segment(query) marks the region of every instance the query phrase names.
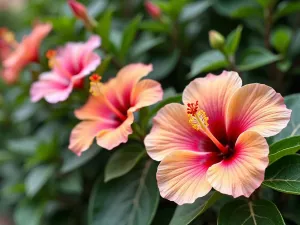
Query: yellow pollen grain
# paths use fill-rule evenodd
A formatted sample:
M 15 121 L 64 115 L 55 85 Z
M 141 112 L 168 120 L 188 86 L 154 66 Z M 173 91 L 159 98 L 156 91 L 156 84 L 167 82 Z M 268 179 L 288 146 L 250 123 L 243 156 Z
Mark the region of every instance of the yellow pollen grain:
M 200 131 L 198 130 L 202 130 L 205 131 L 208 126 L 209 126 L 208 121 L 209 118 L 206 115 L 205 111 L 201 110 L 199 110 L 194 116 L 190 114 L 188 115 L 189 117 L 189 122 L 194 129 Z

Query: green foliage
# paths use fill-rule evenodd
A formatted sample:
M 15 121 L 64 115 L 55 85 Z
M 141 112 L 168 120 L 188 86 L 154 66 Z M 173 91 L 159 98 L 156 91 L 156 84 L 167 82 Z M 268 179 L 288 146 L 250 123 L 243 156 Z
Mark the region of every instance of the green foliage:
M 208 224 L 229 225 L 242 224 L 265 225 L 299 224 L 300 164 L 300 157 L 297 153 L 300 149 L 300 90 L 299 85 L 300 63 L 300 36 L 299 21 L 300 3 L 296 0 L 156 0 L 149 1 L 159 7 L 160 15 L 152 18 L 143 0 L 116 1 L 102 0 L 78 0 L 87 7 L 89 17 L 96 22 L 90 27 L 75 17 L 65 0 L 52 1 L 28 0 L 24 7 L 16 11 L 0 11 L 0 27 L 7 27 L 13 31 L 19 43 L 32 29 L 32 25 L 39 21 L 52 23 L 53 30 L 42 42 L 38 51 L 39 59 L 20 72 L 20 78 L 16 84 L 9 85 L 0 80 L 0 224 L 4 215 L 14 221 L 15 225 L 109 225 L 204 225 Z M 156 177 L 158 163 L 150 158 L 145 147 L 144 140 L 152 128 L 154 119 L 159 110 L 171 103 L 182 104 L 182 92 L 189 82 L 198 77 L 203 77 L 208 73 L 220 74 L 223 70 L 237 71 L 245 84 L 259 82 L 271 86 L 284 97 L 285 105 L 292 110 L 291 120 L 279 134 L 267 138 L 269 145 L 269 162 L 263 183 L 246 201 L 242 196 L 235 200 L 214 190 L 190 204 L 178 205 L 160 197 Z M 55 49 L 70 42 L 84 42 L 92 35 L 100 35 L 102 45 L 94 52 L 101 57 L 101 64 L 93 71 L 103 77 L 103 83 L 116 76 L 119 69 L 127 64 L 140 62 L 153 65 L 153 70 L 145 79 L 151 79 L 160 83 L 164 91 L 163 100 L 151 106 L 142 108 L 134 113 L 134 122 L 127 142 L 109 151 L 95 144 L 78 156 L 68 149 L 71 130 L 79 122 L 73 112 L 85 104 L 89 95 L 89 81 L 86 77 L 82 88 L 76 88 L 66 101 L 51 105 L 43 100 L 33 104 L 30 99 L 30 87 L 40 74 L 50 70 L 46 53 L 50 49 Z M 222 37 L 212 50 L 209 31 L 217 31 Z M 0 79 L 2 75 L 2 37 L 0 33 Z M 172 127 L 172 121 L 167 119 L 165 123 Z M 76 61 L 76 54 L 68 56 Z M 122 104 L 131 106 L 131 100 Z M 178 132 L 185 132 L 179 125 Z M 115 91 L 119 99 L 118 85 Z M 111 120 L 108 112 L 107 121 Z
M 238 225 L 242 224 L 257 225 L 286 225 L 282 217 L 275 204 L 269 201 L 265 200 L 257 200 L 248 202 L 243 200 L 235 200 L 225 205 L 224 205 L 220 212 L 218 220 L 218 225 Z

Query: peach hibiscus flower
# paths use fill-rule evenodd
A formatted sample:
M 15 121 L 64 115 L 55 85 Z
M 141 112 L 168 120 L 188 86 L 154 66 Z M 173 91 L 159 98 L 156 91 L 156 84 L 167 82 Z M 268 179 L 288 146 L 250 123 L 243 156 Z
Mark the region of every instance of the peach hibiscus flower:
M 196 79 L 187 86 L 183 93 L 183 105 L 176 103 L 169 104 L 160 110 L 154 120 L 153 127 L 150 133 L 145 139 L 145 145 L 148 153 L 153 160 L 161 161 L 158 167 L 157 176 L 158 186 L 162 197 L 166 198 L 179 204 L 192 203 L 199 197 L 204 196 L 213 188 L 221 193 L 237 197 L 242 195 L 248 197 L 259 187 L 264 179 L 265 170 L 268 165 L 268 159 L 269 147 L 264 137 L 272 136 L 280 132 L 290 120 L 291 110 L 287 109 L 282 96 L 270 87 L 262 84 L 249 84 L 242 87 L 242 81 L 237 73 L 224 71 L 221 75 L 217 76 L 210 74 L 206 77 Z
M 140 80 L 143 77 L 152 71 L 152 65 L 136 64 L 130 64 L 119 71 L 116 77 L 103 84 L 99 82 L 100 78 L 95 75 L 91 76 L 91 91 L 93 95 L 89 99 L 83 107 L 75 111 L 75 116 L 82 121 L 73 129 L 70 138 L 70 143 L 69 148 L 78 155 L 89 148 L 95 137 L 98 145 L 109 150 L 110 150 L 122 143 L 127 142 L 129 135 L 133 132 L 131 126 L 134 121 L 134 117 L 133 113 L 142 108 L 153 104 L 161 100 L 163 95 L 163 91 L 160 84 L 156 81 L 148 79 Z
M 13 49 L 4 61 L 3 64 L 3 71 L 0 73 L 5 82 L 10 84 L 16 82 L 22 69 L 29 64 L 38 60 L 38 51 L 41 43 L 44 38 L 48 35 L 52 28 L 52 25 L 47 23 L 43 24 L 40 23 L 35 26 L 32 31 L 29 35 L 24 37 L 21 43 L 18 44 L 13 38 L 10 34 L 9 40 L 10 39 L 11 46 Z M 6 34 L 6 38 L 8 37 Z M 8 34 L 10 33 L 5 33 Z
M 55 103 L 66 100 L 74 88 L 83 86 L 83 78 L 88 75 L 98 67 L 101 61 L 100 57 L 93 51 L 100 46 L 100 38 L 97 36 L 93 36 L 85 43 L 68 43 L 65 47 L 58 49 L 58 51 L 51 50 L 47 52 L 47 56 L 49 59 L 49 66 L 53 68 L 51 71 L 42 73 L 39 78 L 39 80 L 32 84 L 30 92 L 31 96 L 31 101 L 36 102 L 43 98 L 50 103 Z

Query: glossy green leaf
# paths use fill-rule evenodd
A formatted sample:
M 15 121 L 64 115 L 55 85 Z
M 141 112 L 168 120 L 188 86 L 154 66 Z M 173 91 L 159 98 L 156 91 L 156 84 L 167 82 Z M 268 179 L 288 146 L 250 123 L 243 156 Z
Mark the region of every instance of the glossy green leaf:
M 169 28 L 168 26 L 158 21 L 148 20 L 141 22 L 139 26 L 140 28 L 140 29 L 152 32 L 160 32 L 165 33 L 163 32 L 168 32 Z
M 225 16 L 236 18 L 259 17 L 263 18 L 263 11 L 259 4 L 254 1 L 244 0 L 216 0 L 213 6 L 216 10 L 219 13 Z
M 130 24 L 126 27 L 123 33 L 122 41 L 121 46 L 120 53 L 119 53 L 121 58 L 124 59 L 124 58 L 128 52 L 128 51 L 132 44 L 139 27 L 140 22 L 142 18 L 142 17 L 138 15 L 135 19 L 132 20 Z
M 25 180 L 26 194 L 31 197 L 35 196 L 37 193 L 46 183 L 54 173 L 55 171 L 55 166 L 53 165 L 42 165 L 33 169 L 28 175 Z
M 273 53 L 266 49 L 258 47 L 251 47 L 253 48 L 246 49 L 242 56 L 241 60 L 238 65 L 238 70 L 241 71 L 247 71 L 259 68 L 277 61 L 281 59 L 282 58 L 278 55 L 273 54 Z
M 280 133 L 273 137 L 273 141 L 276 142 L 283 139 L 293 136 L 300 135 L 300 119 L 299 115 L 300 109 L 300 94 L 295 94 L 284 97 L 284 100 L 287 107 L 287 108 L 292 110 L 291 118 L 288 124 Z
M 282 140 L 275 143 L 270 146 L 269 160 L 269 164 L 271 164 L 273 163 L 279 159 L 287 155 L 294 154 L 299 150 L 300 150 L 300 136 L 294 136 Z
M 12 153 L 8 151 L 2 150 L 0 150 L 0 164 L 3 163 L 5 163 L 9 161 L 14 160 L 16 156 Z
M 133 57 L 137 57 L 144 53 L 145 53 L 154 47 L 164 42 L 165 40 L 164 38 L 160 37 L 154 37 L 151 35 L 145 35 L 139 39 L 133 47 L 131 51 L 132 58 Z
M 112 58 L 112 56 L 111 55 L 107 55 L 101 62 L 100 66 L 97 68 L 95 72 L 100 75 L 103 76 L 108 68 L 111 62 Z
M 190 204 L 186 204 L 181 206 L 177 206 L 173 217 L 170 223 L 170 225 L 186 225 L 193 221 L 194 219 L 203 213 L 220 199 L 223 195 L 218 192 L 211 192 L 211 193 L 203 197 L 197 199 L 194 203 Z
M 292 30 L 288 27 L 285 26 L 284 28 L 283 26 L 276 29 L 272 32 L 271 39 L 271 43 L 274 48 L 279 52 L 285 54 L 287 51 L 291 41 L 292 35 Z
M 212 4 L 212 2 L 208 0 L 203 0 L 205 1 L 199 1 L 190 3 L 185 6 L 181 12 L 179 20 L 182 22 L 186 22 L 196 18 L 206 11 Z
M 256 2 L 258 2 L 263 8 L 267 8 L 275 4 L 278 0 L 256 0 Z
M 107 182 L 111 180 L 124 175 L 128 173 L 139 161 L 146 152 L 145 148 L 139 144 L 125 144 L 120 147 L 113 155 L 109 160 L 107 164 L 106 164 L 104 181 Z
M 7 145 L 9 150 L 15 153 L 22 155 L 33 155 L 35 152 L 39 144 L 38 140 L 33 137 L 26 137 L 28 138 L 24 138 L 12 139 L 10 140 Z
M 200 73 L 205 72 L 207 72 L 223 68 L 225 68 L 229 65 L 228 64 L 223 54 L 216 50 L 210 50 L 212 51 L 208 51 L 201 54 L 193 60 L 191 67 L 191 71 L 188 76 L 188 78 L 190 78 L 194 77 Z
M 27 201 L 26 201 L 19 203 L 14 213 L 14 220 L 16 224 L 17 225 L 24 225 L 25 222 L 26 224 L 27 225 L 40 225 L 42 222 L 42 218 L 44 210 L 44 204 L 40 204 Z
M 243 28 L 242 26 L 238 26 L 237 28 L 230 33 L 226 39 L 225 48 L 226 53 L 229 55 L 234 55 L 237 50 L 239 46 L 240 41 Z
M 61 191 L 68 194 L 80 194 L 83 190 L 82 183 L 82 179 L 79 172 L 75 172 L 64 176 L 61 180 L 60 179 L 58 184 L 60 191 Z
M 290 45 L 289 52 L 288 52 L 290 56 L 294 58 L 295 57 L 299 55 L 300 55 L 300 29 L 298 29 L 294 31 L 293 37 Z
M 263 183 L 264 185 L 281 192 L 300 195 L 298 194 L 300 194 L 300 155 L 289 155 L 282 158 L 267 168 L 265 176 L 265 180 Z
M 274 20 L 276 20 L 284 16 L 295 13 L 300 12 L 300 2 L 298 1 L 285 1 L 283 2 L 282 2 L 278 5 L 274 15 Z
M 103 225 L 101 224 L 110 225 L 150 225 L 157 208 L 159 200 L 159 194 L 156 179 L 156 166 L 153 161 L 147 160 L 140 163 L 130 172 L 125 176 L 111 181 L 107 183 L 104 183 L 103 178 L 99 179 L 99 180 L 94 187 L 89 204 L 89 218 L 88 225 Z
M 96 27 L 96 32 L 101 38 L 102 46 L 105 48 L 103 49 L 109 50 L 111 46 L 110 38 L 111 28 L 112 19 L 113 11 L 112 9 L 107 9 L 109 10 L 106 10 L 104 14 L 103 14 L 98 22 L 97 29 Z
M 153 70 L 148 76 L 149 79 L 159 80 L 164 78 L 170 74 L 177 64 L 177 63 L 179 59 L 180 53 L 178 50 L 174 50 L 170 55 L 165 56 L 161 56 L 154 58 L 151 62 L 153 65 Z
M 269 201 L 265 200 L 245 201 L 247 200 L 235 200 L 231 202 L 224 205 L 220 212 L 218 219 L 218 225 L 239 225 L 243 224 L 252 225 L 286 225 L 280 213 L 275 204 Z
M 82 153 L 83 154 L 79 157 L 70 151 L 69 153 L 71 156 L 65 159 L 62 166 L 60 170 L 60 172 L 64 174 L 72 171 L 79 168 L 80 167 L 89 161 L 99 153 L 101 149 L 97 146 L 93 146 L 93 147 L 86 151 Z

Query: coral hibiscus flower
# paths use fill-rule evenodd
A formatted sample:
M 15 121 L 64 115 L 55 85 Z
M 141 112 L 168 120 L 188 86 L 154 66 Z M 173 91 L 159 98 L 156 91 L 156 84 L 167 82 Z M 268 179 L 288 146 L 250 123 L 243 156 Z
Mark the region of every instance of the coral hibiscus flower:
M 210 74 L 206 77 L 196 79 L 187 86 L 183 93 L 183 105 L 176 103 L 169 104 L 160 110 L 154 120 L 153 127 L 150 133 L 145 139 L 145 145 L 148 153 L 153 160 L 161 161 L 157 173 L 158 186 L 162 197 L 166 198 L 179 204 L 192 203 L 199 197 L 206 195 L 213 188 L 222 193 L 237 197 L 242 195 L 248 197 L 259 187 L 264 179 L 264 173 L 268 163 L 269 147 L 264 137 L 272 136 L 278 133 L 286 126 L 290 119 L 291 110 L 287 109 L 282 96 L 270 87 L 262 84 L 249 84 L 242 87 L 242 81 L 237 73 L 224 71 L 221 75 L 217 76 Z
M 81 87 L 83 83 L 83 78 L 88 75 L 97 68 L 101 61 L 100 57 L 95 53 L 93 51 L 100 46 L 100 38 L 97 36 L 93 36 L 85 43 L 69 43 L 64 47 L 55 51 L 51 50 L 47 52 L 47 56 L 49 59 L 49 66 L 52 67 L 52 71 L 43 73 L 40 76 L 39 80 L 33 84 L 30 91 L 31 97 L 31 101 L 36 102 L 43 98 L 50 103 L 55 103 L 66 100 L 72 91 L 74 87 Z
M 103 84 L 99 82 L 100 79 L 95 76 L 91 76 L 91 91 L 93 94 L 82 108 L 75 111 L 75 116 L 79 119 L 84 121 L 80 122 L 73 130 L 70 137 L 70 143 L 69 148 L 78 155 L 89 148 L 95 137 L 98 145 L 109 150 L 110 150 L 122 143 L 127 142 L 129 136 L 132 132 L 131 124 L 133 123 L 134 119 L 133 113 L 143 107 L 151 105 L 161 100 L 163 95 L 163 92 L 160 84 L 156 81 L 148 79 L 140 80 L 143 77 L 152 71 L 152 65 L 136 64 L 131 64 L 121 69 L 118 73 L 116 77 Z
M 0 73 L 5 82 L 10 84 L 16 82 L 22 69 L 29 64 L 38 60 L 38 52 L 41 43 L 44 38 L 48 35 L 52 28 L 52 24 L 46 24 L 48 23 L 42 24 L 41 23 L 36 25 L 31 33 L 23 38 L 22 42 L 18 44 L 18 43 L 11 38 L 10 39 L 11 46 L 13 49 L 11 52 L 3 62 L 3 71 Z

